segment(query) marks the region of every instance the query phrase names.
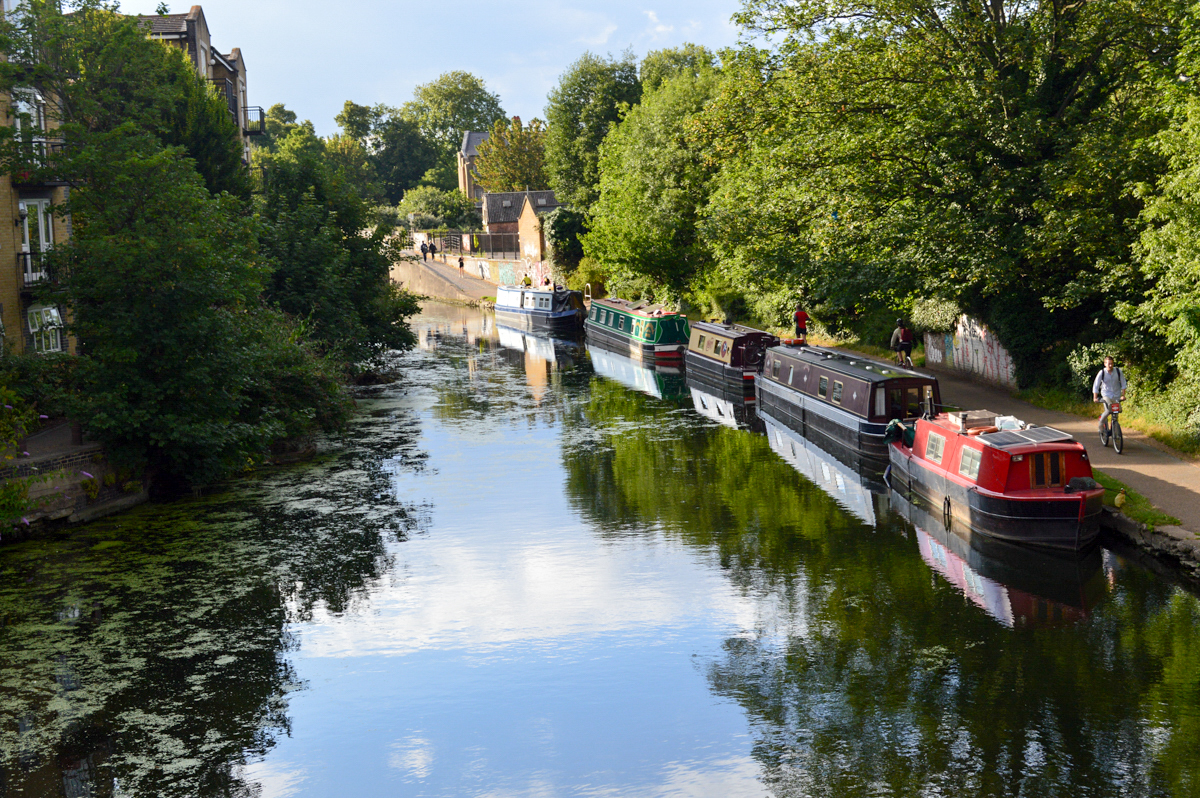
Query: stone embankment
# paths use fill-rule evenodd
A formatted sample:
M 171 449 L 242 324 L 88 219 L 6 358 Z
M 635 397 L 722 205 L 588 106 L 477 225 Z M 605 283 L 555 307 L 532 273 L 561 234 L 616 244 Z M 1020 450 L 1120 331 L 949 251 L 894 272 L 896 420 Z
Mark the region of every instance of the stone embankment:
M 441 255 L 435 260 L 422 261 L 419 252 L 413 258 L 393 263 L 391 270 L 391 279 L 413 293 L 435 299 L 447 300 L 453 302 L 475 305 L 496 294 L 496 284 L 464 272 L 460 272 L 454 259 L 448 256 L 446 263 L 441 262 Z

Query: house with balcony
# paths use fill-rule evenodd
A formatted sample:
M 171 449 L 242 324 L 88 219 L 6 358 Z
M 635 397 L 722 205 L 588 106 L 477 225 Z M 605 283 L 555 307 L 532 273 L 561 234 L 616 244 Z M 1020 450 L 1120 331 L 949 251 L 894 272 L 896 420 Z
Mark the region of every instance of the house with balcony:
M 239 47 L 223 54 L 213 44 L 202 6 L 195 5 L 186 13 L 157 15 L 141 15 L 137 17 L 147 29 L 150 37 L 180 48 L 185 52 L 199 74 L 214 85 L 226 101 L 231 115 L 241 131 L 244 161 L 249 164 L 250 142 L 252 137 L 265 133 L 265 112 L 262 107 L 249 105 L 248 100 L 246 63 Z

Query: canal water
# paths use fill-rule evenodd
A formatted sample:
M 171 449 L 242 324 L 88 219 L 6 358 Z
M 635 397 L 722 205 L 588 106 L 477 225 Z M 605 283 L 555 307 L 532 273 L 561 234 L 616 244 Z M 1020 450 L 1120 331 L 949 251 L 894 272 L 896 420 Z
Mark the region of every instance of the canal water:
M 406 379 L 360 397 L 361 413 L 345 437 L 325 443 L 317 462 L 242 479 L 215 496 L 137 509 L 48 540 L 0 545 L 0 796 L 259 796 L 1190 796 L 1200 794 L 1200 602 L 1167 574 L 1107 549 L 1069 560 L 971 547 L 927 515 L 769 419 L 750 419 L 719 397 L 691 391 L 678 374 L 647 372 L 609 354 L 498 329 L 482 312 L 429 305 L 419 320 L 421 348 L 402 356 Z

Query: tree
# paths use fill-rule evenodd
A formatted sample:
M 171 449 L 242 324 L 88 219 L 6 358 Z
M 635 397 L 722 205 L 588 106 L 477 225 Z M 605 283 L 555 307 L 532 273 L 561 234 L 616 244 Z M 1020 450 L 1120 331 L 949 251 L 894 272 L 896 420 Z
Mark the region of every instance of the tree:
M 671 48 L 649 52 L 642 60 L 639 74 L 644 93 L 655 90 L 667 80 L 685 72 L 695 78 L 716 69 L 716 57 L 707 47 L 690 43 L 686 43 L 678 48 Z
M 405 118 L 394 109 L 390 109 L 378 121 L 373 131 L 373 144 L 371 159 L 383 193 L 391 204 L 399 203 L 406 191 L 419 185 L 426 174 L 438 164 L 440 150 L 423 135 L 415 121 Z
M 489 129 L 495 122 L 505 117 L 498 95 L 487 91 L 484 81 L 465 71 L 450 71 L 431 82 L 418 86 L 414 92 L 414 99 L 403 107 L 402 112 L 405 117 L 416 122 L 422 134 L 433 142 L 442 150 L 452 155 L 460 144 L 464 131 Z
M 361 142 L 347 134 L 336 134 L 324 140 L 325 156 L 328 167 L 332 175 L 354 189 L 358 196 L 372 202 L 376 202 L 383 196 L 376 183 L 374 171 L 370 156 Z
M 283 103 L 275 103 L 267 111 L 262 146 L 265 150 L 273 150 L 277 142 L 286 136 L 293 129 L 297 126 L 297 117 L 296 113 L 286 108 Z
M 600 148 L 600 194 L 590 216 L 590 230 L 583 238 L 584 254 L 596 260 L 613 279 L 610 285 L 638 283 L 649 288 L 664 288 L 676 295 L 685 291 L 693 278 L 710 268 L 714 261 L 707 243 L 700 238 L 698 227 L 714 170 L 698 144 L 679 135 L 715 93 L 719 76 L 709 68 L 698 75 L 685 70 L 642 97 L 642 103 L 630 109 L 620 124 L 611 131 Z
M 565 274 L 571 274 L 577 268 L 584 253 L 581 238 L 586 232 L 586 218 L 583 213 L 561 205 L 542 217 L 542 228 L 552 261 L 557 269 Z
M 1140 203 L 1128 188 L 1154 177 L 1162 163 L 1145 145 L 1162 125 L 1147 77 L 1168 72 L 1180 44 L 1172 3 L 980 4 L 967 13 L 950 6 L 917 7 L 904 0 L 869 0 L 866 4 L 837 1 L 831 4 L 752 2 L 738 20 L 779 40 L 776 51 L 743 48 L 727 60 L 721 95 L 697 126 L 701 141 L 722 166 L 704 226 L 721 260 L 776 308 L 799 291 L 839 319 L 852 321 L 871 307 L 908 307 L 915 297 L 945 297 L 989 323 L 1013 356 L 1023 385 L 1060 367 L 1073 337 L 1110 334 L 1115 328 L 1111 305 L 1143 290 L 1129 263 Z
M 377 125 L 381 106 L 374 108 L 358 105 L 348 99 L 344 104 L 342 112 L 335 116 L 335 121 L 342 129 L 344 134 L 357 141 L 364 142 Z
M 545 145 L 546 167 L 551 185 L 560 201 L 586 212 L 598 197 L 599 171 L 599 147 L 610 128 L 619 121 L 621 108 L 639 102 L 642 90 L 632 52 L 625 52 L 620 59 L 604 59 L 587 52 L 570 66 L 548 97 L 546 111 L 548 128 Z
M 479 215 L 474 202 L 456 189 L 446 191 L 430 186 L 420 186 L 406 192 L 397 209 L 402 217 L 406 217 L 410 214 L 417 214 L 435 218 L 442 224 L 451 227 L 467 229 L 476 229 L 480 223 Z
M 478 145 L 478 158 L 476 162 L 477 181 L 487 192 L 506 192 L 528 190 L 542 190 L 548 187 L 544 161 L 545 124 L 536 118 L 524 127 L 520 119 L 514 116 L 511 121 L 499 120 L 490 129 L 488 138 Z

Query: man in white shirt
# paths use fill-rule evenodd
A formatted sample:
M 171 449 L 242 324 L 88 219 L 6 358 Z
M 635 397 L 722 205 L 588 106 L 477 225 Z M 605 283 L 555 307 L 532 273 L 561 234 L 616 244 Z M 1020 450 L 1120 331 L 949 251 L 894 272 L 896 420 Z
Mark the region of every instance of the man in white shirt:
M 1114 367 L 1114 359 L 1108 355 L 1104 360 L 1104 366 L 1098 373 L 1093 384 L 1093 391 L 1094 401 L 1099 402 L 1103 399 L 1103 411 L 1099 421 L 1100 430 L 1105 430 L 1105 422 L 1110 413 L 1110 406 L 1113 401 L 1124 401 L 1127 382 L 1121 370 Z

